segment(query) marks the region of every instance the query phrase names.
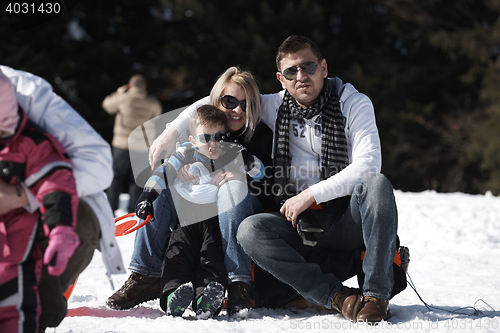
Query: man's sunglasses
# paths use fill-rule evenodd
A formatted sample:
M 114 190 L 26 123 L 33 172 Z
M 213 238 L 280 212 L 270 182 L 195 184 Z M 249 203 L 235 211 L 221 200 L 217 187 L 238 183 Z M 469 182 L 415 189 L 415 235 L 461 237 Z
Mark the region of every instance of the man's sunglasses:
M 216 133 L 211 135 L 206 133 L 194 136 L 200 143 L 204 144 L 209 143 L 214 137 L 216 142 L 224 139 L 227 135 L 227 133 L 225 132 L 218 132 Z
M 292 80 L 296 78 L 298 71 L 299 66 L 301 70 L 307 74 L 311 75 L 314 74 L 317 68 L 317 64 L 316 63 L 311 61 L 308 61 L 303 63 L 298 66 L 293 66 L 286 69 L 282 73 L 284 77 L 288 80 Z
M 246 112 L 246 100 L 242 100 L 240 101 L 233 96 L 229 95 L 224 95 L 224 96 L 220 98 L 222 106 L 227 109 L 231 110 L 237 108 L 238 104 L 240 104 L 243 111 Z

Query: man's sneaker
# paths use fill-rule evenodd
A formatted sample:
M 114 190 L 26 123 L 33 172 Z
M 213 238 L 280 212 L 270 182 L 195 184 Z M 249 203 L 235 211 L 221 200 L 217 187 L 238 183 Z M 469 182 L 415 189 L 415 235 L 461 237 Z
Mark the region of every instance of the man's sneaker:
M 196 313 L 196 317 L 202 319 L 206 319 L 211 318 L 215 316 L 220 312 L 224 298 L 225 293 L 225 289 L 223 285 L 217 282 L 212 281 L 205 287 L 202 296 L 199 297 L 196 303 L 195 309 Z
M 358 313 L 356 317 L 357 321 L 361 321 L 366 322 L 372 324 L 377 323 L 383 320 L 388 320 L 390 315 L 389 306 L 389 301 L 388 299 L 369 296 L 365 296 L 362 309 Z
M 188 307 L 191 303 L 194 297 L 194 290 L 192 282 L 188 282 L 181 285 L 176 289 L 169 295 L 167 297 L 167 307 L 166 314 L 173 316 L 182 316 L 184 312 Z
M 106 300 L 106 305 L 111 308 L 118 310 L 122 310 L 131 308 L 141 303 L 159 298 L 160 294 L 160 278 L 151 277 L 132 272 L 129 278 L 125 282 L 122 287 Z
M 349 288 L 344 286 L 336 293 L 335 293 L 331 300 L 333 309 L 341 313 L 346 319 L 350 320 L 355 321 L 358 313 L 363 305 L 363 297 L 360 289 L 354 288 Z
M 249 295 L 249 284 L 239 281 L 233 282 L 229 284 L 227 289 L 228 293 L 227 312 L 230 317 L 235 314 L 241 310 L 247 308 L 252 308 L 252 304 Z

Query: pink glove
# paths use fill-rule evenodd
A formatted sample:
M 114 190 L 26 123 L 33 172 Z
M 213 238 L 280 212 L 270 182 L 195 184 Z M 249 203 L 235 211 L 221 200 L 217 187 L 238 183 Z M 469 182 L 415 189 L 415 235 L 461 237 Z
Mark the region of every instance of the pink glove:
M 48 267 L 48 272 L 50 275 L 57 276 L 61 275 L 64 271 L 69 260 L 77 248 L 80 244 L 80 239 L 71 226 L 57 225 L 49 234 L 49 243 L 44 255 L 43 262 L 45 265 L 52 263 Z M 54 260 L 55 264 L 50 262 Z

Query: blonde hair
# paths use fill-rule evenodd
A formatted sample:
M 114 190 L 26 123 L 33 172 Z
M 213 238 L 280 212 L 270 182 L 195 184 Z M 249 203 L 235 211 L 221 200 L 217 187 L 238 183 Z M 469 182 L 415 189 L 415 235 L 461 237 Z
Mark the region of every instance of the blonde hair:
M 246 97 L 246 115 L 245 134 L 243 138 L 244 142 L 249 142 L 257 126 L 261 119 L 261 101 L 260 92 L 253 76 L 248 70 L 242 70 L 241 68 L 233 66 L 229 68 L 218 78 L 211 91 L 210 96 L 210 103 L 222 109 L 222 106 L 220 100 L 225 89 L 229 83 L 234 83 L 239 85 L 244 90 Z

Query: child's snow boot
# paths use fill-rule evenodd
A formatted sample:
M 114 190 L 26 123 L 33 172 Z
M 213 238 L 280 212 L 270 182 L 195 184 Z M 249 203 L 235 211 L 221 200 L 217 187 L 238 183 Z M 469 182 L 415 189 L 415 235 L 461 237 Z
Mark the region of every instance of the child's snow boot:
M 188 282 L 181 285 L 170 294 L 167 297 L 167 307 L 166 314 L 173 316 L 182 316 L 184 312 L 188 307 L 193 299 L 194 295 L 194 290 L 192 282 Z
M 211 318 L 215 316 L 220 312 L 222 305 L 225 293 L 225 289 L 223 285 L 217 282 L 212 281 L 205 287 L 203 293 L 196 302 L 196 317 L 202 319 L 206 319 Z

